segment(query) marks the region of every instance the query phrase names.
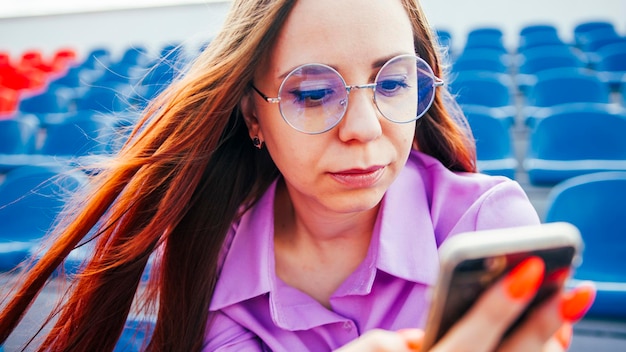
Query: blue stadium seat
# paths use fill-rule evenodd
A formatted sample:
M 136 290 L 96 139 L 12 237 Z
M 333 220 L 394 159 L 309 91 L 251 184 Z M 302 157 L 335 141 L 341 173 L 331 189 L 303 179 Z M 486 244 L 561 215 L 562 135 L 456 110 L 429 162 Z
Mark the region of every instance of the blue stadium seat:
M 599 77 L 604 81 L 608 83 L 613 90 L 619 91 L 620 87 L 626 84 L 626 37 L 625 39 L 605 46 L 596 52 L 597 56 L 597 61 L 594 66 L 597 71 L 599 71 Z
M 38 131 L 40 126 L 39 121 L 34 115 L 17 115 L 10 119 L 0 120 L 0 173 L 5 173 L 14 168 L 23 165 L 27 165 L 32 163 L 32 159 L 30 158 L 35 150 Z
M 67 113 L 73 109 L 73 92 L 70 88 L 58 86 L 53 86 L 44 91 L 32 96 L 22 99 L 19 105 L 19 111 L 23 113 L 34 114 L 63 113 Z
M 28 154 L 34 152 L 37 134 L 39 126 L 39 122 L 35 116 L 31 115 L 22 115 L 9 119 L 0 120 L 0 154 Z
M 114 125 L 116 121 L 109 115 L 104 115 L 96 112 L 84 111 L 80 111 L 57 123 L 48 125 L 46 131 L 42 146 L 37 151 L 38 154 L 59 157 L 76 157 L 109 153 L 110 142 L 114 136 Z
M 174 43 L 164 45 L 162 48 L 161 48 L 158 61 L 161 62 L 165 62 L 177 67 L 180 68 L 188 61 L 186 54 L 185 48 L 182 44 Z
M 176 76 L 180 74 L 180 69 L 170 62 L 166 61 L 158 61 L 141 70 L 138 76 L 138 81 L 129 99 L 129 104 L 137 110 L 141 110 L 147 106 L 149 102 L 153 99 L 175 80 Z
M 131 107 L 130 99 L 133 95 L 134 88 L 131 85 L 121 82 L 112 81 L 107 83 L 100 82 L 100 84 L 89 88 L 89 89 L 81 98 L 76 101 L 76 108 L 79 112 L 84 110 L 110 113 L 115 112 L 121 112 L 125 111 Z
M 453 54 L 453 50 L 452 46 L 453 42 L 452 33 L 445 29 L 439 28 L 435 30 L 436 37 L 441 48 L 449 55 Z
M 161 61 L 159 61 L 145 69 L 140 76 L 139 84 L 146 85 L 167 85 L 171 83 L 174 79 L 180 72 L 179 70 L 170 63 Z
M 545 115 L 549 113 L 539 111 L 541 108 L 552 107 L 564 104 L 577 103 L 582 103 L 607 104 L 611 103 L 611 92 L 608 84 L 602 81 L 595 72 L 585 69 L 565 68 L 544 71 L 537 75 L 537 82 L 528 90 L 523 113 L 526 124 L 532 126 L 541 115 Z
M 86 56 L 84 60 L 78 65 L 82 68 L 93 69 L 91 70 L 101 71 L 108 67 L 113 61 L 111 51 L 107 48 L 101 47 L 92 49 Z
M 133 64 L 125 62 L 120 62 L 109 65 L 107 68 L 98 79 L 94 81 L 93 85 L 95 86 L 102 85 L 109 86 L 116 83 L 125 84 L 129 84 L 131 85 L 136 84 L 143 67 Z
M 465 50 L 453 60 L 452 67 L 452 72 L 471 71 L 490 71 L 502 73 L 509 73 L 510 60 L 507 54 L 503 53 L 499 50 L 488 48 L 470 48 Z
M 558 45 L 563 45 L 564 43 L 559 36 L 557 28 L 550 24 L 535 24 L 524 26 L 520 31 L 520 35 L 517 52 L 521 53 L 533 48 Z
M 90 85 L 102 75 L 102 73 L 91 69 L 87 69 L 79 66 L 77 67 L 71 67 L 65 74 L 58 77 L 54 79 L 50 82 L 50 86 L 63 86 L 71 88 L 82 88 L 86 87 Z
M 475 105 L 488 107 L 501 110 L 507 117 L 508 121 L 513 124 L 517 109 L 514 102 L 514 87 L 512 79 L 510 75 L 495 72 L 481 71 L 466 71 L 462 72 L 457 72 L 449 84 L 451 93 L 456 96 L 456 100 L 462 107 Z
M 513 84 L 510 76 L 494 72 L 478 71 L 457 72 L 449 84 L 452 93 L 457 95 L 457 101 L 461 104 L 468 104 L 481 105 L 491 107 L 502 107 L 512 105 L 512 94 Z
M 148 342 L 151 335 L 154 329 L 154 322 L 147 319 L 135 318 L 129 318 L 125 324 L 123 332 L 114 349 L 114 352 L 135 352 L 142 351 L 143 344 Z
M 131 66 L 146 67 L 153 58 L 149 54 L 148 49 L 141 45 L 134 45 L 127 48 L 122 55 L 122 56 L 118 63 L 123 63 Z
M 12 269 L 39 248 L 42 239 L 54 224 L 69 195 L 87 182 L 85 174 L 78 172 L 72 172 L 59 165 L 33 165 L 18 167 L 7 173 L 5 180 L 0 185 L 0 240 L 0 270 L 4 271 Z
M 464 45 L 464 50 L 478 48 L 488 48 L 500 51 L 503 53 L 508 53 L 508 51 L 504 45 L 503 38 L 503 33 L 501 29 L 493 27 L 478 27 L 480 28 L 475 28 L 469 31 L 467 35 L 466 41 Z
M 532 184 L 552 185 L 572 177 L 584 174 L 603 171 L 619 171 L 626 170 L 626 110 L 617 106 L 585 104 L 566 104 L 552 109 L 552 114 L 538 121 L 530 133 L 527 152 L 524 162 L 524 167 Z
M 604 28 L 606 30 L 615 30 L 614 25 L 612 22 L 601 20 L 597 20 L 595 21 L 587 21 L 581 22 L 575 25 L 573 32 L 574 36 L 574 42 L 577 47 L 582 48 L 586 46 L 589 41 L 588 35 L 591 31 Z
M 518 70 L 515 79 L 520 91 L 525 94 L 529 88 L 533 86 L 536 82 L 538 75 L 547 70 L 563 68 L 584 68 L 588 66 L 588 58 L 568 45 L 549 45 L 551 46 L 534 47 L 518 55 Z
M 470 107 L 465 107 L 463 110 L 466 116 L 476 142 L 477 156 L 478 161 L 477 165 L 480 172 L 492 175 L 500 175 L 515 179 L 515 174 L 518 163 L 513 151 L 512 144 L 512 139 L 508 121 L 492 115 L 492 109 L 476 106 Z
M 546 222 L 566 221 L 578 227 L 584 241 L 583 262 L 575 271 L 571 284 L 575 285 L 579 281 L 590 280 L 595 283 L 597 290 L 596 299 L 586 317 L 595 317 L 626 318 L 626 272 L 624 264 L 626 256 L 626 243 L 623 238 L 626 233 L 626 208 L 623 203 L 626 198 L 626 172 L 601 172 L 574 177 L 559 184 L 550 191 L 547 200 Z
M 594 52 L 609 44 L 616 42 L 622 41 L 623 37 L 613 28 L 609 27 L 601 27 L 588 31 L 585 35 L 585 40 L 581 48 L 583 51 L 590 52 Z

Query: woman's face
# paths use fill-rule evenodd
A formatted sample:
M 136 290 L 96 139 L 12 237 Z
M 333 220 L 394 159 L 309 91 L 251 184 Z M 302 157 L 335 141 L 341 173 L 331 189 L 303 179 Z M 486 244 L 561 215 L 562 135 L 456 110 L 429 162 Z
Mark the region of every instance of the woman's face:
M 278 105 L 267 102 L 257 94 L 253 93 L 244 99 L 243 110 L 252 137 L 258 136 L 264 143 L 285 180 L 292 202 L 299 202 L 308 209 L 347 213 L 369 210 L 376 206 L 407 160 L 414 136 L 415 122 L 398 124 L 384 118 L 373 103 L 373 89 L 353 89 L 350 93 L 347 111 L 338 125 L 324 133 L 311 135 L 297 131 L 283 120 Z M 321 63 L 335 68 L 349 85 L 372 83 L 382 63 L 400 54 L 414 54 L 412 27 L 407 14 L 399 0 L 362 1 L 358 0 L 302 0 L 297 2 L 279 35 L 267 61 L 257 69 L 253 84 L 268 97 L 277 97 L 283 78 L 297 66 L 310 63 Z

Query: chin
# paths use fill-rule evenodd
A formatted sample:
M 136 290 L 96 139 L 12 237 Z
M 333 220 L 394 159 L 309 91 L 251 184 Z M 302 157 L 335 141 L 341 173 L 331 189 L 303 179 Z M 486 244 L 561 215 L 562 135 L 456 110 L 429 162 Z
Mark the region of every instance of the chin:
M 367 189 L 353 190 L 337 196 L 339 197 L 333 199 L 329 199 L 334 204 L 328 206 L 339 213 L 352 213 L 363 212 L 371 210 L 379 205 L 384 195 L 386 188 L 383 190 L 377 188 L 373 189 Z

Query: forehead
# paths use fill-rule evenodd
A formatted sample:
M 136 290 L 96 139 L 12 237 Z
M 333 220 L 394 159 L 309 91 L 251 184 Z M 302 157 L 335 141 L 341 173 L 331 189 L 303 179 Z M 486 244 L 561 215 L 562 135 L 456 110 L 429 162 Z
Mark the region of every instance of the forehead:
M 302 64 L 314 62 L 327 64 L 340 69 L 347 69 L 352 67 L 369 66 L 382 57 L 388 57 L 403 53 L 414 53 L 412 27 L 407 13 L 399 0 L 376 0 L 372 1 L 352 0 L 299 0 L 293 9 L 280 32 L 270 55 L 268 69 L 275 74 Z

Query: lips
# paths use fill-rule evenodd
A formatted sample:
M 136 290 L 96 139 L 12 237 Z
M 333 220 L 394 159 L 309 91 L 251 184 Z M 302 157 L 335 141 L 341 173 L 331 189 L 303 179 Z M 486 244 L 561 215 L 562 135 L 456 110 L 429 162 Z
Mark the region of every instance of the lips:
M 330 173 L 331 177 L 341 184 L 351 187 L 359 188 L 364 187 L 370 187 L 376 184 L 383 174 L 384 174 L 385 166 L 373 166 L 363 169 L 348 169 Z

